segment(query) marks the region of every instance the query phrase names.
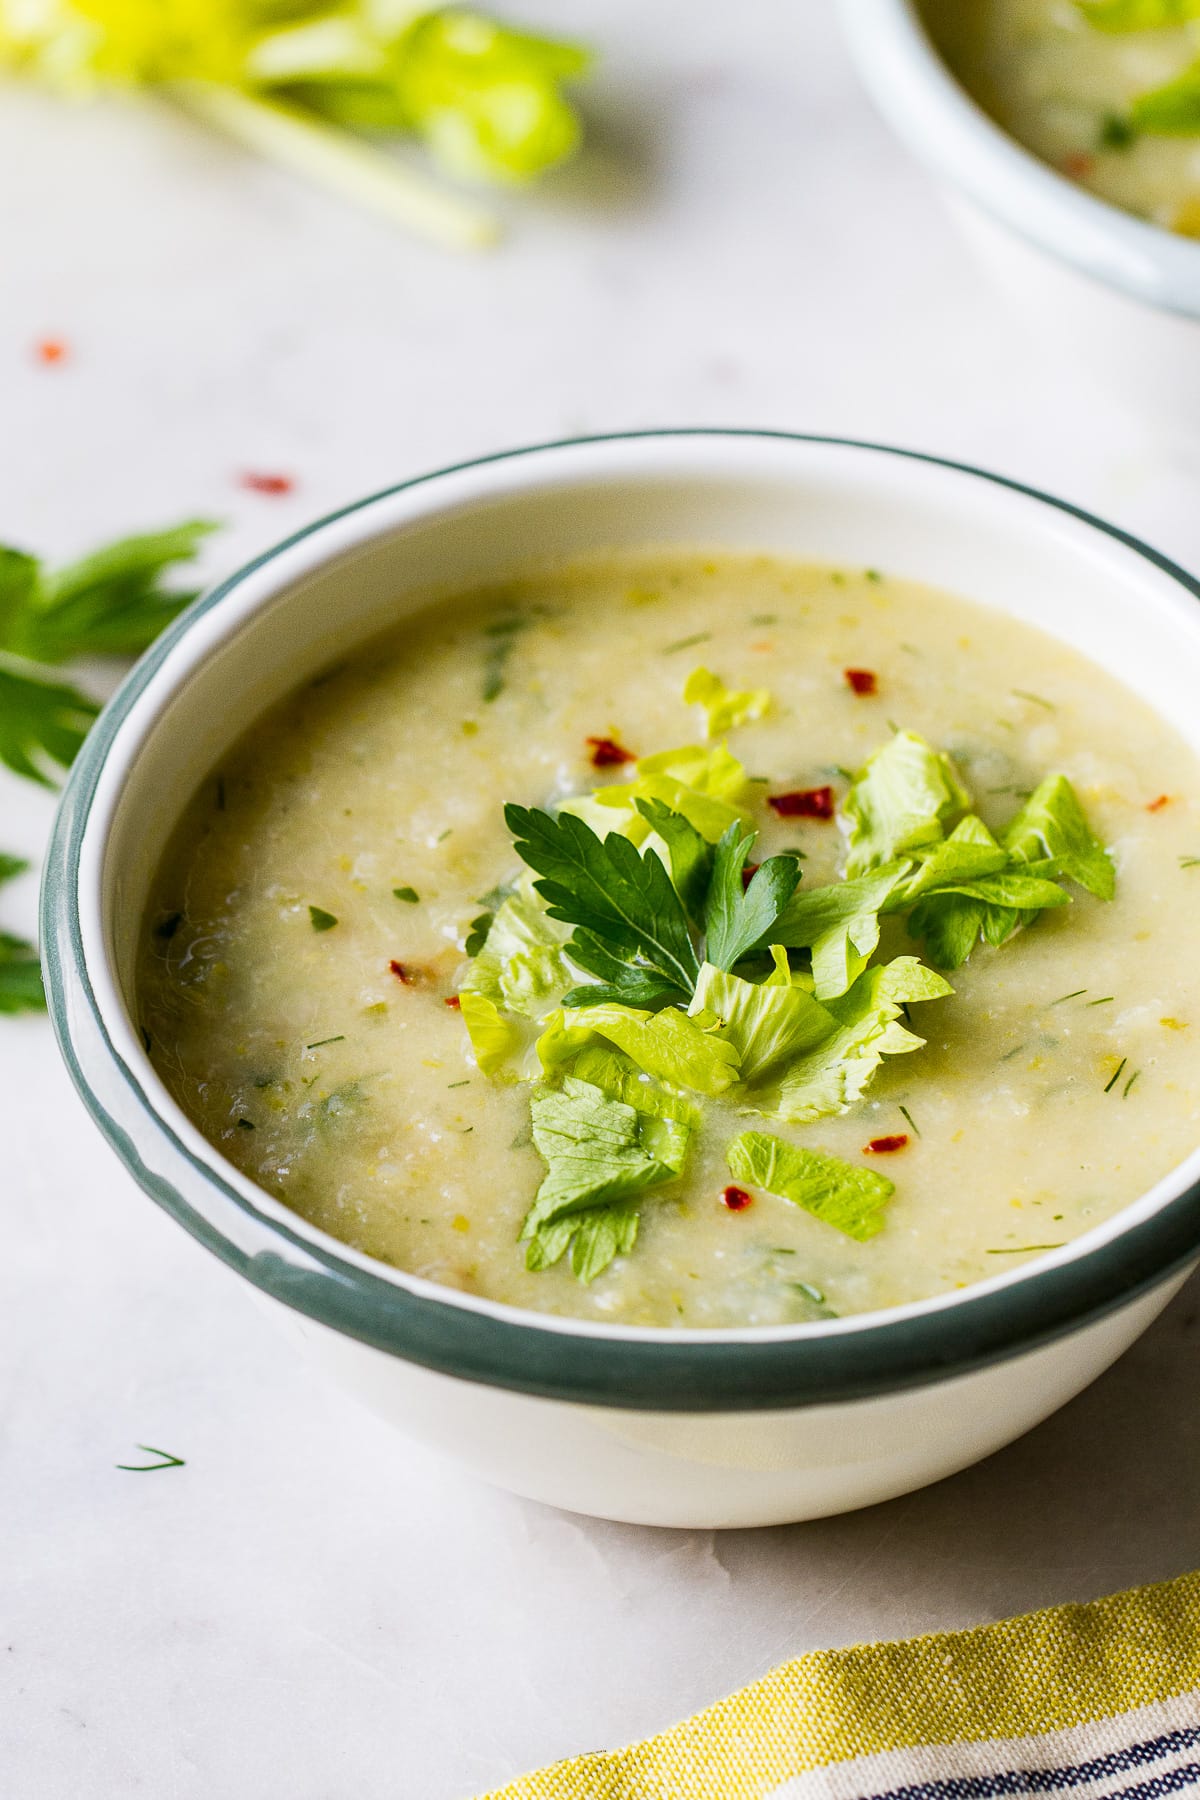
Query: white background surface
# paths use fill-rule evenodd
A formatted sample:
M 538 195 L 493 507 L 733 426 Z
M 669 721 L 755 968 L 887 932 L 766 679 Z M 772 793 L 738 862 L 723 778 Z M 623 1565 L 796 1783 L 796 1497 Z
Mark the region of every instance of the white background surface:
M 319 1386 L 230 1275 L 142 1197 L 84 1117 L 41 1020 L 0 1022 L 0 1789 L 8 1800 L 349 1800 L 457 1800 L 549 1759 L 651 1733 L 806 1647 L 961 1624 L 1176 1573 L 1200 1561 L 1196 1286 L 1105 1380 L 1020 1445 L 934 1490 L 850 1518 L 755 1534 L 676 1534 L 588 1523 L 476 1487 Z M 28 95 L 4 96 L 0 119 L 0 537 L 60 557 L 120 531 L 205 512 L 231 521 L 207 560 L 214 575 L 327 507 L 441 462 L 562 433 L 669 423 L 731 423 L 847 432 L 960 455 L 1058 490 L 1200 566 L 1199 449 L 1167 445 L 1028 340 L 967 259 L 924 179 L 892 144 L 858 93 L 821 0 L 744 0 L 734 9 L 668 0 L 529 1 L 528 12 L 601 43 L 592 157 L 522 203 L 507 245 L 487 259 L 445 257 L 301 189 L 161 111 L 65 111 Z M 53 804 L 27 785 L 0 779 L 0 846 L 38 854 Z M 116 1472 L 141 1441 L 185 1456 L 187 1467 L 147 1477 Z M 237 489 L 244 468 L 293 473 L 295 495 L 268 500 Z M 3 924 L 32 928 L 33 881 L 3 898 Z M 59 332 L 73 345 L 68 365 L 38 367 L 31 344 Z

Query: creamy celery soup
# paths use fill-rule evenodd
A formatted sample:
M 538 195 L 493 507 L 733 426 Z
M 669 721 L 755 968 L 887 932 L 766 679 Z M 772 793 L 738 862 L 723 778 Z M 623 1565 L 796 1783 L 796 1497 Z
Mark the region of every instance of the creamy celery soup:
M 1200 7 L 1192 0 L 921 0 L 931 32 L 957 77 L 983 108 L 1016 139 L 1044 161 L 1111 203 L 1168 229 L 1200 238 Z
M 361 1251 L 433 1282 L 535 1311 L 661 1327 L 775 1326 L 882 1309 L 976 1283 L 1070 1241 L 1136 1198 L 1193 1150 L 1200 1131 L 1200 962 L 1191 947 L 1200 876 L 1197 759 L 1148 706 L 1078 653 L 995 612 L 880 572 L 664 551 L 558 567 L 433 605 L 293 695 L 248 731 L 192 799 L 154 883 L 140 954 L 139 1018 L 154 1065 L 182 1107 L 229 1160 L 300 1215 Z

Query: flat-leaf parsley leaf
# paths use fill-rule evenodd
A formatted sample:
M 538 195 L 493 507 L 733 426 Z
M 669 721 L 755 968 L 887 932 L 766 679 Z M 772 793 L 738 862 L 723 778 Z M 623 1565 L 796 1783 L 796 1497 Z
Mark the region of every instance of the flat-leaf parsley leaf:
M 6 932 L 0 932 L 0 1014 L 45 1010 L 45 999 L 37 953 L 32 944 Z M 29 866 L 21 859 L 0 852 L 0 885 L 22 873 Z
M 49 787 L 54 785 L 50 771 L 54 764 L 66 770 L 73 762 L 99 710 L 97 704 L 71 685 L 43 680 L 0 657 L 0 761 L 17 774 Z
M 176 564 L 194 559 L 203 539 L 217 527 L 212 521 L 192 521 L 161 532 L 128 537 L 110 544 L 69 565 L 50 571 L 35 559 L 13 549 L 0 549 L 0 649 L 43 664 L 55 664 L 84 655 L 138 656 L 194 597 L 195 590 L 180 592 L 164 586 L 164 574 Z
M 520 857 L 542 877 L 534 885 L 546 901 L 550 917 L 584 929 L 616 949 L 638 955 L 661 976 L 690 993 L 700 966 L 681 901 L 662 862 L 654 853 L 643 857 L 634 845 L 616 832 L 602 840 L 581 820 L 565 812 L 558 816 L 510 804 L 504 811 Z

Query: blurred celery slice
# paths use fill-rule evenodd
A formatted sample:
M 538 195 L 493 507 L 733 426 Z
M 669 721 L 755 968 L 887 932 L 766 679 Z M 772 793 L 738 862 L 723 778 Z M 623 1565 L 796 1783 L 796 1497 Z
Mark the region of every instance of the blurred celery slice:
M 400 0 L 86 0 L 0 0 L 0 66 L 68 95 L 109 87 L 150 86 L 166 92 L 194 114 L 265 156 L 445 244 L 469 249 L 492 242 L 498 222 L 480 202 L 446 190 L 361 136 L 363 132 L 412 135 L 452 177 L 503 184 L 524 183 L 573 154 L 581 135 L 578 118 L 562 91 L 592 60 L 586 48 L 510 28 L 479 13 L 453 8 L 423 9 Z
M 263 157 L 432 240 L 455 249 L 481 249 L 497 241 L 500 223 L 489 209 L 453 192 L 416 170 L 340 128 L 324 122 L 302 107 L 281 101 L 258 98 L 241 90 L 214 83 L 188 81 L 169 84 L 167 93 L 192 115 L 221 131 Z

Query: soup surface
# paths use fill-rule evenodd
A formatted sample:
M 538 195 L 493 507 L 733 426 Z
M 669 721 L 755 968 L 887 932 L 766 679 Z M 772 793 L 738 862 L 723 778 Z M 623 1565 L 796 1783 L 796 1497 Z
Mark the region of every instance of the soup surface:
M 1200 20 L 1146 29 L 1125 30 L 1125 24 L 1180 12 L 1162 0 L 1098 0 L 1093 19 L 1073 0 L 923 0 L 922 8 L 935 39 L 959 80 L 999 125 L 1040 158 L 1106 200 L 1165 228 L 1200 238 Z
M 1200 1117 L 1200 962 L 1191 949 L 1200 879 L 1199 781 L 1193 753 L 1139 700 L 1073 650 L 987 609 L 875 572 L 664 552 L 557 568 L 430 608 L 291 697 L 254 727 L 195 796 L 164 859 L 148 910 L 139 972 L 141 1020 L 155 1065 L 184 1110 L 235 1165 L 306 1218 L 368 1254 L 432 1280 L 534 1310 L 656 1326 L 772 1325 L 891 1306 L 979 1281 L 1069 1240 L 1131 1201 L 1194 1149 Z M 681 746 L 700 769 L 734 768 L 732 791 L 751 864 L 795 850 L 805 893 L 843 890 L 848 832 L 857 861 L 927 878 L 955 818 L 973 808 L 954 839 L 1002 837 L 1050 771 L 1067 776 L 1104 851 L 1076 830 L 1077 872 L 1115 897 L 1100 899 L 1032 848 L 997 881 L 1058 881 L 1063 903 L 1031 911 L 998 948 L 980 940 L 946 977 L 954 992 L 882 1011 L 883 1055 L 859 1064 L 862 1030 L 811 1046 L 814 994 L 838 987 L 805 948 L 751 953 L 735 977 L 750 999 L 803 1012 L 772 1082 L 737 1085 L 718 1067 L 736 1008 L 714 974 L 699 1001 L 650 1014 L 704 1052 L 707 1091 L 593 1030 L 590 1058 L 573 1062 L 561 981 L 539 982 L 540 951 L 502 965 L 492 915 L 516 885 L 517 907 L 539 909 L 503 806 L 543 809 L 643 772 L 625 761 Z M 533 1245 L 517 1240 L 548 1168 L 564 1175 L 553 1107 L 583 1103 L 632 1143 L 601 1154 L 664 1165 L 647 1187 L 614 1190 L 615 1239 L 575 1278 L 563 1218 Z M 864 764 L 886 745 L 950 784 L 951 798 L 924 845 L 896 863 L 862 839 Z M 901 968 L 900 996 L 925 983 L 937 936 L 909 937 L 923 916 L 884 908 L 871 968 Z M 723 920 L 708 916 L 708 958 L 777 876 L 790 892 L 798 868 L 782 862 L 744 889 L 736 868 Z M 738 693 L 706 695 L 713 715 L 681 693 L 698 660 Z M 871 931 L 832 942 L 862 992 Z M 806 1164 L 798 1203 L 786 1197 L 788 1145 L 839 1160 Z M 748 1131 L 779 1147 L 767 1157 L 729 1150 Z M 625 1107 L 623 1096 L 654 1094 L 657 1119 Z M 551 963 L 571 926 L 548 924 Z M 942 907 L 980 906 L 968 892 L 940 896 Z

